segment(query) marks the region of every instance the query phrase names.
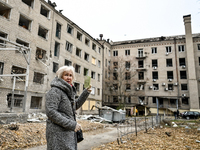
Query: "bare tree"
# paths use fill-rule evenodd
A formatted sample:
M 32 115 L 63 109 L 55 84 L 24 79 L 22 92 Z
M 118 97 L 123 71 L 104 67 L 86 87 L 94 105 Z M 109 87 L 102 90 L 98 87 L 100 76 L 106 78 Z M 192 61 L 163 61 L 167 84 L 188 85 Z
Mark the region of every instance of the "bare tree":
M 114 96 L 113 97 L 113 101 L 114 103 L 118 103 L 118 109 L 126 107 L 126 104 L 131 103 L 131 97 L 138 96 L 142 95 L 142 92 L 144 88 L 144 84 L 138 82 L 138 77 L 139 79 L 143 77 L 144 77 L 144 75 L 140 68 L 140 64 L 138 62 L 138 66 L 131 58 L 125 58 L 121 56 L 120 56 L 116 58 L 112 58 L 110 62 L 108 64 L 108 71 L 107 69 L 108 75 L 108 82 L 106 82 L 107 89 L 110 91 L 110 95 Z

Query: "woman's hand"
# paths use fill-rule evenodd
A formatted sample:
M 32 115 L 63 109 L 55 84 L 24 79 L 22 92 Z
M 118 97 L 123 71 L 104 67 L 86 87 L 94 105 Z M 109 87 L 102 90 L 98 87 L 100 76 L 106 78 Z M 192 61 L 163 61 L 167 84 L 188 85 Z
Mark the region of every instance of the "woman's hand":
M 91 85 L 85 89 L 89 90 L 87 91 L 90 92 L 92 91 L 91 86 Z
M 74 131 L 76 132 L 80 130 L 81 129 L 81 125 L 77 123 L 76 127 Z

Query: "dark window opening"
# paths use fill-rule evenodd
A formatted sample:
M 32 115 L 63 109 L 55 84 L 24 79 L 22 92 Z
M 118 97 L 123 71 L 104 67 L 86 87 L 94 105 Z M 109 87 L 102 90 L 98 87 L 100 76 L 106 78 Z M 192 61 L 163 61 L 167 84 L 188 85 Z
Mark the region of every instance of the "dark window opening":
M 144 84 L 138 84 L 139 90 L 144 90 L 144 86 L 145 88 Z
M 58 69 L 59 65 L 58 67 L 58 63 L 53 62 L 53 72 L 56 73 Z
M 144 72 L 139 72 L 138 75 L 138 79 L 140 80 L 144 80 Z
M 90 44 L 90 40 L 86 38 L 85 39 L 85 43 L 88 47 Z
M 113 56 L 118 56 L 118 51 L 113 51 Z
M 75 71 L 76 73 L 80 73 L 80 69 L 81 69 L 80 65 L 76 64 L 75 67 Z
M 185 50 L 185 49 L 184 45 L 179 45 L 178 48 L 179 52 L 184 52 Z
M 33 8 L 33 4 L 34 0 L 22 0 L 22 2 L 23 2 L 27 5 Z
M 69 25 L 67 27 L 67 33 L 72 34 L 73 34 L 73 27 Z
M 197 44 L 197 49 L 200 50 L 200 44 Z
M 41 109 L 42 103 L 42 97 L 40 97 L 32 96 L 31 99 L 31 104 L 30 108 L 33 109 Z
M 158 72 L 152 72 L 152 75 L 153 79 L 158 79 Z
M 113 96 L 113 101 L 114 103 L 118 103 L 118 96 Z
M 180 79 L 187 79 L 187 76 L 186 71 L 180 71 Z
M 130 55 L 130 50 L 125 50 L 125 54 L 126 56 Z
M 131 90 L 131 84 L 126 84 L 126 90 Z
M 56 42 L 55 43 L 54 52 L 54 56 L 58 56 L 57 57 L 59 56 L 60 47 L 60 43 Z
M 153 90 L 159 90 L 159 84 L 153 84 Z
M 189 104 L 188 98 L 182 98 L 182 104 L 187 105 Z
M 114 90 L 118 90 L 118 84 L 113 84 Z
M 185 59 L 186 58 L 179 58 L 179 66 L 186 66 Z
M 138 57 L 143 57 L 143 49 L 138 49 Z
M 167 71 L 167 79 L 173 79 L 173 71 Z
M 76 49 L 76 55 L 79 57 L 81 57 L 81 49 L 77 48 Z
M 45 6 L 41 5 L 40 14 L 48 18 L 49 18 L 49 14 L 50 12 Z
M 100 74 L 98 74 L 98 81 L 100 81 Z
M 3 74 L 4 64 L 3 62 L 0 62 L 0 74 Z
M 153 97 L 152 100 L 153 103 L 156 103 L 156 97 Z
M 0 41 L 0 47 L 6 47 L 5 43 L 6 45 L 6 42 L 2 40 L 0 40 Z M 7 39 L 7 34 L 6 34 L 2 32 L 0 32 L 0 37 L 2 37 L 6 39 Z
M 130 80 L 131 78 L 131 73 L 129 72 L 125 72 L 125 80 Z
M 91 71 L 91 78 L 95 79 L 95 72 Z
M 19 23 L 18 25 L 21 26 L 26 29 L 29 30 L 31 29 L 31 20 L 27 19 L 27 18 L 21 15 L 20 14 Z
M 39 27 L 38 32 L 38 36 L 43 37 L 41 38 L 47 39 L 48 31 L 48 30 L 40 26 Z
M 168 67 L 172 67 L 173 66 L 172 61 L 172 59 L 166 59 L 166 66 Z
M 23 104 L 22 102 L 23 102 L 24 95 L 14 94 L 14 107 L 17 107 L 22 108 Z M 7 103 L 9 108 L 10 107 L 11 107 L 12 94 L 11 93 L 7 95 L 7 102 L 9 103 Z
M 158 67 L 157 60 L 157 59 L 153 60 L 152 61 L 152 67 Z
M 151 47 L 152 53 L 153 54 L 157 53 L 157 47 L 153 47 L 152 49 Z
M 90 71 L 86 68 L 84 68 L 84 76 L 88 76 L 88 73 Z
M 26 74 L 26 69 L 20 67 L 14 66 L 12 66 L 11 74 Z M 21 81 L 25 81 L 26 77 L 24 76 L 20 76 L 16 78 L 18 79 L 16 80 Z
M 126 104 L 127 103 L 131 103 L 131 96 L 126 96 L 125 99 Z
M 188 90 L 187 84 L 181 84 L 181 90 Z
M 171 50 L 171 46 L 167 46 L 166 49 L 166 53 L 171 53 L 172 51 Z
M 173 90 L 173 84 L 168 84 L 168 90 Z
M 56 37 L 60 39 L 61 37 L 61 25 L 58 23 L 57 22 L 56 29 Z
M 77 92 L 81 91 L 80 90 L 80 84 L 75 82 L 74 85 L 76 89 Z
M 2 4 L 0 6 L 0 16 L 1 16 L 7 19 L 10 19 L 10 16 L 11 8 L 8 7 Z
M 114 72 L 116 73 L 113 73 L 113 80 L 117 80 L 118 78 L 118 73 Z
M 171 105 L 175 105 L 176 103 L 176 99 L 170 99 L 170 103 Z
M 82 34 L 78 32 L 77 33 L 77 39 L 81 41 L 82 41 Z
M 17 43 L 24 46 L 29 47 L 29 43 L 25 42 L 21 40 L 17 39 L 16 42 Z
M 71 66 L 72 64 L 72 62 L 68 60 L 65 59 L 65 65 L 67 66 Z
M 96 44 L 92 43 L 92 49 L 96 51 Z
M 143 68 L 144 66 L 144 61 L 143 60 L 139 60 L 138 63 L 138 68 Z
M 126 61 L 125 67 L 127 68 L 125 69 L 130 69 L 130 61 Z
M 89 54 L 85 53 L 84 58 L 86 61 L 89 61 Z

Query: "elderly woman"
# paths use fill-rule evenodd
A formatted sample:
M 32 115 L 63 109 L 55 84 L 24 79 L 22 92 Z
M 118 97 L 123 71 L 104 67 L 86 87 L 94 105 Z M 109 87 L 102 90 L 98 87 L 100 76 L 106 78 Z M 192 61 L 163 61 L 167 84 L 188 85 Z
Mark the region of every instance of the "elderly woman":
M 75 76 L 74 67 L 70 66 L 64 66 L 60 68 L 59 68 L 57 72 L 56 71 L 56 76 L 51 83 L 51 88 L 47 94 L 46 95 L 46 113 L 48 118 L 47 122 L 46 131 L 47 149 L 50 150 L 76 150 L 77 148 L 77 139 L 76 132 L 81 129 L 81 126 L 76 122 L 75 117 L 75 109 L 77 109 L 81 107 L 86 100 L 89 95 L 91 91 L 90 88 L 91 86 L 85 89 L 79 97 L 75 101 L 76 90 L 72 83 L 75 78 Z

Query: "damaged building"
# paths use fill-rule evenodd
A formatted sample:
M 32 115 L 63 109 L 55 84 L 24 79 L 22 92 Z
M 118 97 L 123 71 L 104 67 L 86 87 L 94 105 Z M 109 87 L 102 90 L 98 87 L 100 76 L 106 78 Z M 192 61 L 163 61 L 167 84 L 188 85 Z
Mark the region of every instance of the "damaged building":
M 56 3 L 50 1 L 38 0 L 22 0 L 16 3 L 14 0 L 0 0 L 0 94 L 0 112 L 30 112 L 45 111 L 45 94 L 50 88 L 50 83 L 53 79 L 58 68 L 64 65 L 73 65 L 75 69 L 76 77 L 75 85 L 78 96 L 83 90 L 85 76 L 91 76 L 92 91 L 89 97 L 82 107 L 78 111 L 79 114 L 98 114 L 98 109 L 92 106 L 100 107 L 105 105 L 114 108 L 126 108 L 127 114 L 131 114 L 131 109 L 138 108 L 139 115 L 156 114 L 158 107 L 161 114 L 169 114 L 178 109 L 181 111 L 190 110 L 198 111 L 200 106 L 199 102 L 200 56 L 200 34 L 192 34 L 191 27 L 191 15 L 183 16 L 185 27 L 185 35 L 141 39 L 115 42 L 103 39 L 103 33 L 98 40 L 94 38 L 72 21 L 62 14 L 62 10 L 56 10 Z

